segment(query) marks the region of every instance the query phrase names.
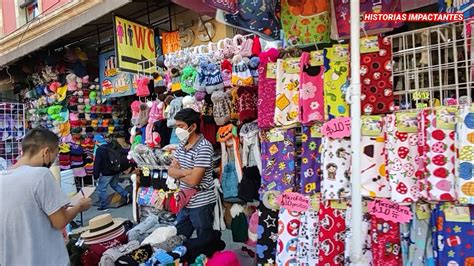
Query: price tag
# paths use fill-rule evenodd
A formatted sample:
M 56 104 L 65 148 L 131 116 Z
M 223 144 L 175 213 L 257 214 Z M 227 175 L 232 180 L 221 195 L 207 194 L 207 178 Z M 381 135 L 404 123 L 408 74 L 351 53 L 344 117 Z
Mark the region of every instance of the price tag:
M 360 39 L 360 53 L 369 53 L 378 52 L 380 49 L 377 36 L 371 36 L 367 37 L 364 37 Z
M 284 141 L 284 136 L 283 131 L 282 131 L 278 129 L 273 129 L 269 131 L 268 132 L 268 138 L 270 141 L 271 142 L 279 142 Z
M 374 216 L 385 220 L 400 223 L 407 223 L 411 220 L 412 215 L 411 211 L 409 207 L 399 205 L 398 203 L 392 202 L 387 199 L 377 199 L 368 203 L 369 213 Z
M 324 53 L 321 49 L 321 51 L 312 51 L 310 54 L 310 65 L 313 66 L 320 66 L 324 65 Z
M 431 215 L 430 212 L 431 210 L 429 204 L 417 204 L 416 207 L 416 214 L 418 219 L 420 220 L 424 220 L 429 219 Z
M 459 206 L 454 206 L 450 205 L 452 206 L 447 206 L 444 210 L 445 215 L 446 217 L 446 221 L 457 222 L 469 222 L 471 221 L 470 216 L 470 212 L 469 207 Z
M 397 129 L 401 132 L 412 133 L 416 133 L 418 132 L 418 128 L 417 113 L 415 112 L 411 112 L 407 113 L 397 113 L 396 116 L 396 125 Z
M 333 200 L 331 202 L 331 207 L 335 209 L 340 209 L 344 210 L 348 208 L 348 206 L 347 202 L 343 201 Z
M 284 193 L 279 196 L 278 195 L 277 201 L 281 206 L 282 207 L 290 211 L 303 212 L 309 210 L 310 200 L 303 195 L 295 192 L 284 192 Z
M 428 91 L 416 91 L 415 93 L 414 91 L 412 98 L 413 96 L 413 100 L 429 100 L 430 98 L 430 92 Z
M 325 123 L 322 128 L 322 134 L 325 136 L 332 138 L 340 138 L 349 137 L 351 134 L 351 118 L 349 117 L 340 117 L 331 120 Z
M 349 45 L 345 44 L 343 45 L 334 45 L 332 50 L 333 54 L 331 58 L 332 61 L 339 62 L 345 62 L 349 61 Z
M 316 124 L 312 126 L 311 126 L 310 130 L 311 134 L 311 137 L 314 138 L 318 138 L 322 137 L 321 129 L 321 125 Z
M 283 60 L 283 69 L 286 73 L 291 74 L 299 74 L 300 72 L 300 58 L 288 58 Z
M 365 136 L 378 136 L 382 135 L 382 116 L 363 116 L 362 119 L 362 134 Z
M 457 111 L 458 110 L 454 107 L 441 107 L 436 110 L 436 127 L 440 129 L 449 130 L 455 130 Z
M 277 77 L 277 64 L 273 62 L 267 64 L 266 75 L 267 78 L 270 79 L 276 79 Z

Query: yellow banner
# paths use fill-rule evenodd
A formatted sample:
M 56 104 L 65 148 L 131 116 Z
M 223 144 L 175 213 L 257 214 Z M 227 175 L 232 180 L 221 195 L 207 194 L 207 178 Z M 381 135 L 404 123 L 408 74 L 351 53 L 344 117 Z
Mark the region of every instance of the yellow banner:
M 140 71 L 147 73 L 151 73 L 155 71 L 154 68 L 156 55 L 155 46 L 154 30 L 148 27 L 131 21 L 117 16 L 114 17 L 115 35 L 116 53 L 118 66 L 121 71 L 127 71 L 136 73 Z M 147 60 L 152 60 L 144 65 L 139 65 L 138 63 Z

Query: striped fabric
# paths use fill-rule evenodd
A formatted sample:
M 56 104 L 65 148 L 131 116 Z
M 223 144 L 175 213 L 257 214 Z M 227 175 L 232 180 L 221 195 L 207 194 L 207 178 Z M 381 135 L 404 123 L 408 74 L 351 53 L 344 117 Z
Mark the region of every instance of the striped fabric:
M 192 197 L 186 208 L 196 208 L 208 205 L 216 202 L 216 197 L 213 190 L 214 186 L 212 171 L 212 157 L 214 153 L 211 143 L 201 135 L 200 139 L 188 152 L 181 143 L 176 151 L 175 157 L 183 169 L 192 169 L 195 167 L 201 167 L 206 169 L 205 174 L 199 186 L 200 190 Z M 192 187 L 182 182 L 180 184 L 180 188 L 184 189 L 188 189 Z

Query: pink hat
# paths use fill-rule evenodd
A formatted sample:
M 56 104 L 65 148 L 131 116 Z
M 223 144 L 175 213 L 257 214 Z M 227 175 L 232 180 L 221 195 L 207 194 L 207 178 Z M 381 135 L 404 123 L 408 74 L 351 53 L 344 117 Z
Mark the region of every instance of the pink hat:
M 220 266 L 224 265 L 229 266 L 241 266 L 241 265 L 235 253 L 231 251 L 221 251 L 223 252 L 218 252 L 214 254 L 214 256 L 210 259 L 208 261 L 206 265 L 207 266 Z
M 150 95 L 150 92 L 148 87 L 149 79 L 146 77 L 142 77 L 142 78 L 138 80 L 137 85 L 138 85 L 136 93 L 137 96 L 141 97 L 145 97 Z

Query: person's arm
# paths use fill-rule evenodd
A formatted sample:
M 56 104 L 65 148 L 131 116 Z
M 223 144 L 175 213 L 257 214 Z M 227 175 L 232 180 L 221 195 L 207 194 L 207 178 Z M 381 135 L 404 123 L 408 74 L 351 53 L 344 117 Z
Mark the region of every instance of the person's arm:
M 79 204 L 71 208 L 63 207 L 54 213 L 48 216 L 49 219 L 51 223 L 52 227 L 58 230 L 62 230 L 64 228 L 81 212 L 85 211 L 89 209 L 91 205 L 91 199 L 89 198 L 84 198 L 83 200 L 82 198 Z
M 197 153 L 194 164 L 194 168 L 189 172 L 185 173 L 184 177 L 180 178 L 180 182 L 181 181 L 191 186 L 196 186 L 200 184 L 205 175 L 206 169 L 211 168 L 212 166 L 212 161 L 213 149 L 211 145 L 203 145 Z
M 47 215 L 53 228 L 61 230 L 80 212 L 88 209 L 91 205 L 91 199 L 85 199 L 81 200 L 79 205 L 74 207 L 69 210 L 65 210 L 70 201 L 64 194 L 59 186 L 56 182 L 51 172 L 47 169 L 45 169 L 38 178 L 38 183 L 36 183 L 34 188 L 36 201 L 41 210 Z
M 177 159 L 174 159 L 170 166 L 168 170 L 168 175 L 171 177 L 176 179 L 180 179 L 187 175 L 191 173 L 191 170 L 189 170 L 181 169 L 181 167 L 178 162 Z
M 102 164 L 103 158 L 103 149 L 102 149 L 99 147 L 98 146 L 94 160 L 93 169 L 93 175 L 96 180 L 100 177 Z

